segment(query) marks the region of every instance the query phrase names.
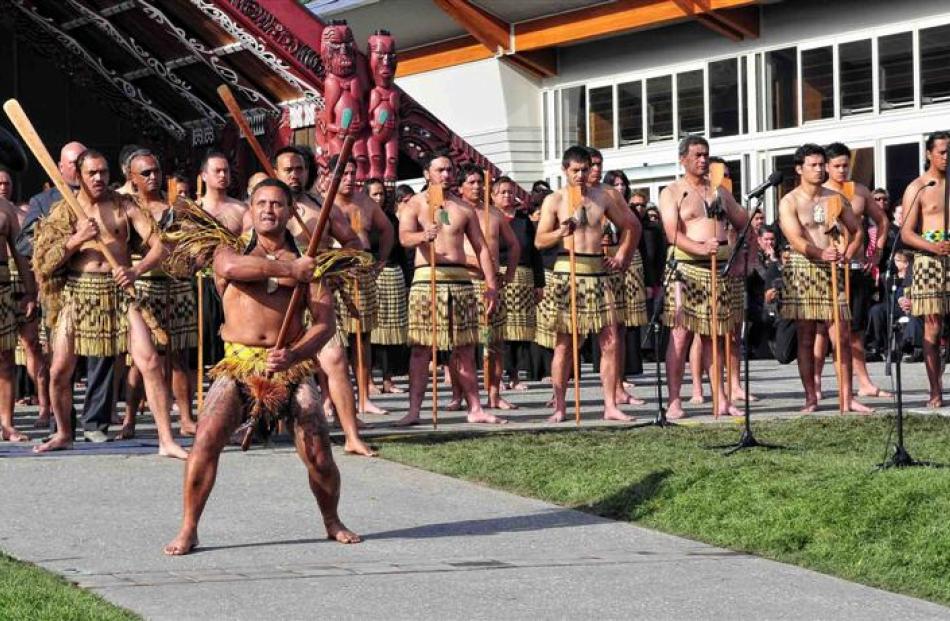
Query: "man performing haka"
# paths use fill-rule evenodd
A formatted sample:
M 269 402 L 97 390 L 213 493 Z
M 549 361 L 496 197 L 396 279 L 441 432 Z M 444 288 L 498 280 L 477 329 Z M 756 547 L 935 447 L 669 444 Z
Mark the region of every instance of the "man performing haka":
M 345 435 L 345 452 L 369 456 L 376 455 L 359 436 L 356 408 L 352 387 L 349 377 L 345 338 L 338 331 L 318 351 L 319 372 L 325 373 L 324 400 L 325 407 L 332 402 Z M 292 146 L 279 149 L 272 160 L 278 179 L 290 188 L 292 202 L 307 229 L 305 232 L 296 219 L 289 221 L 287 229 L 294 237 L 298 246 L 305 249 L 308 244 L 310 233 L 315 229 L 323 204 L 322 200 L 309 194 L 305 189 L 306 165 L 304 157 L 299 150 Z M 344 248 L 362 249 L 362 244 L 338 206 L 332 205 L 326 232 L 320 242 L 320 249 L 328 249 L 332 237 Z M 331 159 L 330 170 L 335 169 L 336 159 Z M 329 176 L 325 174 L 323 181 L 329 180 Z
M 400 214 L 399 240 L 404 247 L 416 249 L 414 264 L 415 268 L 408 301 L 409 310 L 408 343 L 411 347 L 409 412 L 395 425 L 402 426 L 419 424 L 422 400 L 426 389 L 433 336 L 438 350 L 451 352 L 451 356 L 457 361 L 458 383 L 468 404 L 468 423 L 506 423 L 504 420 L 484 412 L 481 406 L 474 366 L 474 347 L 478 340 L 478 304 L 475 290 L 466 267 L 464 243 L 467 239 L 476 255 L 486 283 L 484 295 L 489 315 L 496 308 L 498 295 L 496 274 L 489 248 L 484 240 L 476 213 L 447 191 L 455 180 L 452 160 L 443 153 L 429 153 L 423 161 L 423 175 L 430 186 L 438 185 L 444 192 L 444 199 L 433 220 L 428 203 L 429 190 L 418 193 L 408 201 Z M 431 322 L 430 279 L 433 267 L 429 265 L 430 245 L 434 245 L 436 292 L 436 327 Z
M 940 358 L 940 340 L 943 316 L 950 312 L 950 279 L 947 272 L 947 257 L 950 253 L 950 241 L 947 234 L 946 180 L 950 142 L 950 132 L 938 131 L 927 137 L 925 154 L 930 165 L 923 174 L 907 186 L 902 202 L 904 218 L 900 240 L 914 250 L 911 297 L 911 315 L 924 318 L 923 354 L 929 385 L 928 408 L 937 408 L 943 406 L 942 391 L 943 364 Z
M 163 349 L 157 345 L 163 360 L 162 369 L 170 369 L 170 377 L 165 377 L 179 410 L 181 435 L 194 436 L 195 424 L 191 411 L 192 391 L 189 367 L 189 350 L 197 346 L 197 309 L 195 295 L 190 280 L 177 280 L 158 267 L 142 275 L 136 283 L 137 298 L 160 321 L 168 336 L 168 343 Z M 157 157 L 149 150 L 141 149 L 132 153 L 129 158 L 129 172 L 141 209 L 152 217 L 161 233 L 174 221 L 174 210 L 171 206 L 179 197 L 163 197 L 161 168 Z M 142 401 L 142 373 L 134 365 L 129 368 L 127 380 L 129 391 L 126 397 L 126 412 L 121 431 L 115 439 L 126 439 L 135 437 L 135 418 Z M 164 357 L 169 357 L 169 366 L 164 363 Z
M 874 302 L 873 297 L 877 287 L 871 269 L 879 264 L 886 245 L 889 223 L 886 214 L 872 198 L 870 190 L 863 184 L 850 180 L 852 153 L 846 145 L 838 142 L 826 146 L 827 161 L 826 166 L 827 178 L 824 187 L 843 194 L 849 203 L 863 236 L 874 249 L 869 257 L 863 245 L 858 248 L 854 257 L 848 264 L 850 284 L 851 335 L 850 343 L 852 367 L 858 383 L 858 396 L 890 398 L 891 394 L 877 387 L 870 378 L 866 364 L 864 344 L 865 332 L 868 326 L 870 309 Z M 876 240 L 869 240 L 868 231 L 864 225 L 865 217 L 876 225 Z M 823 354 L 820 359 L 816 357 L 816 378 L 820 378 L 824 358 Z M 816 392 L 821 392 L 819 383 Z
M 588 334 L 596 334 L 601 351 L 600 373 L 604 399 L 603 419 L 625 421 L 635 420 L 618 409 L 616 400 L 617 368 L 617 324 L 624 319 L 616 304 L 619 294 L 615 289 L 611 274 L 625 269 L 632 256 L 634 227 L 630 210 L 620 204 L 601 186 L 587 187 L 591 161 L 589 152 L 583 147 L 573 146 L 565 151 L 562 158 L 562 169 L 568 185 L 544 198 L 535 239 L 536 246 L 541 249 L 567 243 L 566 238 L 572 237 L 576 262 L 577 326 L 572 326 L 571 299 L 571 267 L 567 251 L 563 249 L 556 262 L 538 311 L 538 330 L 556 334 L 552 366 L 552 381 L 554 388 L 554 411 L 548 422 L 562 422 L 565 417 L 565 397 L 572 346 L 572 332 L 575 327 L 578 335 L 578 348 Z M 621 242 L 614 256 L 605 256 L 602 251 L 603 229 L 609 221 L 621 231 Z M 577 188 L 583 194 L 580 206 L 570 203 L 571 188 Z
M 782 198 L 779 207 L 779 224 L 792 249 L 790 259 L 783 269 L 782 318 L 797 321 L 798 365 L 805 392 L 805 404 L 801 412 L 815 412 L 819 406 L 815 383 L 813 353 L 817 323 L 828 323 L 831 335 L 836 312 L 840 313 L 837 323 L 841 331 L 839 343 L 850 343 L 850 315 L 843 289 L 835 294 L 831 269 L 840 270 L 839 262 L 850 259 L 861 246 L 863 238 L 856 219 L 846 199 L 839 194 L 823 186 L 827 158 L 823 147 L 806 143 L 795 152 L 794 164 L 801 183 Z M 839 388 L 842 410 L 865 413 L 873 411 L 853 397 L 851 386 L 852 376 L 850 347 L 843 345 L 837 353 L 842 377 Z M 842 223 L 852 237 L 843 253 L 836 248 L 834 237 L 840 235 L 837 225 Z M 840 223 L 830 222 L 829 206 L 832 201 L 841 201 Z M 833 296 L 839 300 L 838 309 L 834 309 Z
M 457 182 L 462 204 L 474 211 L 490 253 L 497 280 L 502 240 L 507 253 L 506 273 L 501 279 L 501 287 L 506 287 L 514 278 L 521 250 L 513 231 L 505 216 L 500 210 L 484 204 L 485 190 L 484 184 L 485 170 L 470 163 L 460 167 Z M 466 260 L 479 301 L 478 315 L 480 342 L 491 356 L 490 378 L 483 378 L 487 389 L 488 407 L 493 409 L 512 410 L 518 407 L 500 396 L 501 377 L 503 370 L 503 332 L 507 317 L 503 295 L 500 295 L 493 312 L 486 311 L 486 280 L 473 247 L 467 240 L 464 244 Z M 461 388 L 458 381 L 453 381 L 453 399 L 447 410 L 460 408 Z M 450 364 L 450 369 L 456 378 L 458 370 L 455 364 Z
M 198 523 L 214 484 L 220 454 L 234 432 L 250 416 L 283 417 L 292 428 L 297 453 L 306 466 L 310 487 L 321 512 L 328 537 L 342 543 L 359 543 L 360 537 L 345 527 L 336 513 L 340 494 L 340 475 L 333 459 L 326 423 L 322 413 L 313 376 L 313 358 L 336 331 L 331 291 L 322 282 L 313 282 L 315 260 L 300 256 L 286 228 L 293 206 L 290 189 L 280 181 L 268 179 L 256 186 L 251 198 L 253 234 L 242 254 L 223 243 L 214 253 L 214 274 L 222 293 L 225 318 L 222 333 L 228 355 L 211 371 L 215 378 L 200 414 L 193 451 L 187 462 L 184 486 L 184 515 L 179 533 L 163 550 L 168 555 L 186 555 L 198 545 Z M 306 297 L 311 316 L 311 326 L 305 330 L 303 307 L 298 308 L 291 321 L 289 346 L 279 350 L 273 349 L 293 291 L 298 283 L 310 283 Z M 268 375 L 271 382 L 287 391 L 271 406 L 252 401 L 250 385 Z
M 340 327 L 349 337 L 351 365 L 354 377 L 361 373 L 357 380 L 358 393 L 361 385 L 364 392 L 359 411 L 372 414 L 384 414 L 388 413 L 371 402 L 369 397 L 372 363 L 370 335 L 376 325 L 379 303 L 377 293 L 376 278 L 385 266 L 393 246 L 394 230 L 387 217 L 377 203 L 356 188 L 356 160 L 346 164 L 334 205 L 340 210 L 359 238 L 361 250 L 369 251 L 371 247 L 371 236 L 375 236 L 379 241 L 378 253 L 380 258 L 373 271 L 361 275 L 359 279 L 348 280 L 338 292 L 337 316 Z M 362 346 L 362 368 L 359 364 L 358 344 Z M 356 337 L 357 329 L 363 332 L 358 343 Z M 350 310 L 351 303 L 354 310 L 358 310 L 358 317 Z
M 714 321 L 717 338 L 730 334 L 738 318 L 733 316 L 731 298 L 734 289 L 724 275 L 718 274 L 715 292 L 712 281 L 712 256 L 724 265 L 730 253 L 726 237 L 726 219 L 738 230 L 742 230 L 747 220 L 747 215 L 723 186 L 712 190 L 708 176 L 710 159 L 708 142 L 700 136 L 689 136 L 680 141 L 678 153 L 685 176 L 666 187 L 660 195 L 660 208 L 664 229 L 677 264 L 673 285 L 664 295 L 663 320 L 672 331 L 666 358 L 669 396 L 668 418 L 675 419 L 684 417 L 680 393 L 686 360 L 695 334 L 700 336 L 702 347 L 702 365 L 708 374 L 714 393 L 719 395 L 718 415 L 741 415 L 723 389 L 721 370 L 712 369 L 711 348 Z M 717 313 L 713 317 L 711 300 L 716 295 Z M 722 343 L 717 343 L 717 347 L 722 352 Z
M 110 357 L 129 352 L 143 376 L 148 404 L 156 422 L 160 455 L 183 458 L 188 455 L 173 439 L 170 421 L 168 397 L 159 356 L 152 342 L 149 326 L 138 307 L 130 304 L 124 289 L 133 285 L 141 275 L 159 264 L 166 251 L 150 217 L 141 211 L 132 199 L 109 190 L 109 169 L 105 156 L 89 148 L 77 160 L 81 187 L 79 202 L 88 218 L 79 222 L 65 200 L 55 205 L 37 233 L 34 251 L 34 263 L 43 283 L 43 299 L 51 334 L 52 361 L 50 390 L 57 429 L 52 438 L 33 450 L 41 452 L 70 448 L 73 440 L 70 419 L 72 403 L 72 377 L 78 356 Z M 98 237 L 120 264 L 114 270 L 95 243 Z M 131 253 L 137 243 L 147 250 L 138 266 L 131 267 Z

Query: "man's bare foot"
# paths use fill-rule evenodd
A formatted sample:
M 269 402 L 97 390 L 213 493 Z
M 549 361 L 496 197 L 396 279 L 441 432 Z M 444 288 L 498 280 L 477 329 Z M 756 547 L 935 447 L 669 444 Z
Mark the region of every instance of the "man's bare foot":
M 362 540 L 360 536 L 346 528 L 340 521 L 327 526 L 327 538 L 344 544 L 351 544 L 360 543 Z
M 604 420 L 620 421 L 625 422 L 632 422 L 636 420 L 634 417 L 627 415 L 617 408 L 605 408 L 603 416 Z
M 173 441 L 166 444 L 160 444 L 158 452 L 159 456 L 181 459 L 187 459 L 188 455 L 187 451 L 179 445 Z
M 694 393 L 690 399 L 688 403 L 700 405 L 704 403 L 704 397 L 701 393 L 697 394 Z
M 863 397 L 890 398 L 894 395 L 886 391 L 873 385 L 860 388 L 858 392 L 858 396 Z
M 518 380 L 517 382 L 510 382 L 510 389 L 514 391 L 524 392 L 530 390 L 527 384 Z
M 0 430 L 0 440 L 11 442 L 29 442 L 30 438 L 12 427 Z
M 629 393 L 624 391 L 619 393 L 615 395 L 615 400 L 618 405 L 626 404 L 629 405 L 643 405 L 647 402 Z
M 393 424 L 396 427 L 406 427 L 420 424 L 420 418 L 418 414 L 408 414 Z
M 47 410 L 47 412 L 41 412 L 38 417 L 33 424 L 33 428 L 40 429 L 49 427 L 50 418 L 50 414 Z
M 386 381 L 383 385 L 383 392 L 391 394 L 401 394 L 405 393 L 405 390 L 399 387 L 394 383 L 390 381 Z
M 741 417 L 745 415 L 741 412 L 735 405 L 731 404 L 727 407 L 720 407 L 720 416 L 726 416 Z
M 551 384 L 553 380 L 551 376 L 544 376 L 546 377 L 542 377 L 541 382 L 543 384 Z
M 366 399 L 364 403 L 363 413 L 378 415 L 384 415 L 388 414 L 388 411 L 383 409 L 376 405 L 370 400 Z
M 136 434 L 135 425 L 123 425 L 120 430 L 113 439 L 116 440 L 129 440 L 135 438 Z
M 513 410 L 518 409 L 518 406 L 514 404 L 499 396 L 494 403 L 489 402 L 489 407 L 494 409 L 507 410 Z
M 454 398 L 443 408 L 448 411 L 459 411 L 462 409 L 461 398 Z
M 562 423 L 565 419 L 565 412 L 562 410 L 556 410 L 553 414 L 547 418 L 547 423 Z
M 747 396 L 745 392 L 742 388 L 738 387 L 734 387 L 731 391 L 731 400 L 736 401 L 745 401 Z M 748 397 L 750 402 L 756 402 L 760 399 L 754 395 L 750 394 Z
M 347 438 L 345 442 L 344 449 L 345 453 L 368 457 L 376 457 L 377 453 L 360 438 Z
M 821 398 L 817 396 L 815 400 L 806 400 L 804 407 L 799 410 L 802 413 L 815 413 L 818 409 L 818 400 Z
M 48 441 L 34 447 L 33 448 L 33 453 L 42 453 L 60 450 L 65 450 L 72 449 L 73 445 L 73 442 L 71 438 L 56 435 Z
M 379 387 L 375 382 L 370 382 L 368 389 L 368 394 L 373 396 L 382 394 L 385 391 Z
M 667 410 L 666 417 L 669 419 L 679 419 L 684 418 L 686 414 L 682 407 L 680 399 L 677 399 L 670 402 Z
M 870 414 L 874 412 L 873 408 L 871 408 L 857 401 L 856 399 L 852 398 L 849 404 L 845 411 L 861 414 Z
M 943 400 L 941 396 L 933 396 L 928 400 L 927 405 L 927 409 L 937 409 L 943 407 Z
M 495 416 L 482 411 L 478 411 L 476 412 L 469 412 L 467 416 L 467 422 L 477 424 L 508 424 L 507 420 Z
M 199 542 L 196 533 L 188 531 L 182 530 L 172 541 L 164 546 L 163 550 L 164 554 L 172 556 L 178 556 L 187 555 L 197 547 Z

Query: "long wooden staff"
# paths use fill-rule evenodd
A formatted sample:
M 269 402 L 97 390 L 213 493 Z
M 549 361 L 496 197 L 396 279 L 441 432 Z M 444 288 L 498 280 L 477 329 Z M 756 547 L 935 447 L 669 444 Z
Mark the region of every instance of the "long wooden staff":
M 576 267 L 575 238 L 573 234 L 564 240 L 569 252 L 569 284 L 570 296 L 572 349 L 574 381 L 575 420 L 577 427 L 580 423 L 580 369 L 578 323 Z M 573 216 L 582 205 L 583 199 L 581 187 L 576 185 L 569 185 L 568 190 L 570 211 Z
M 199 412 L 203 406 L 204 388 L 204 360 L 203 349 L 204 335 L 203 284 L 204 278 L 199 270 L 197 277 L 198 333 L 197 366 L 197 404 Z
M 200 200 L 204 192 L 203 182 L 202 178 L 199 173 L 196 178 L 196 191 L 195 195 L 196 199 L 196 202 Z
M 844 279 L 846 302 L 850 307 L 851 295 L 851 287 L 850 266 L 844 270 Z M 855 194 L 855 183 L 852 181 L 848 181 L 842 184 L 842 194 L 847 198 L 849 202 L 852 202 Z M 847 247 L 848 237 L 846 236 L 845 241 L 846 239 L 845 247 Z
M 838 266 L 837 262 L 830 263 L 831 275 L 833 325 L 835 333 L 835 366 L 838 385 L 839 414 L 843 414 L 845 409 L 844 396 L 844 380 L 842 363 L 841 359 L 842 345 L 841 324 L 839 306 L 838 277 Z M 839 220 L 842 208 L 840 196 L 833 196 L 828 199 L 826 210 L 827 220 L 833 228 L 839 225 Z
M 437 430 L 438 422 L 438 388 L 437 333 L 438 323 L 436 299 L 436 267 L 435 240 L 429 242 L 430 288 L 430 325 L 432 333 L 431 342 L 432 370 L 432 407 L 433 427 Z M 427 200 L 429 211 L 429 218 L 432 223 L 436 223 L 436 210 L 444 206 L 444 197 L 442 185 L 430 184 L 427 190 Z
M 718 272 L 718 255 L 712 255 L 710 266 L 711 292 L 710 305 L 711 314 L 710 323 L 710 333 L 712 344 L 712 358 L 710 372 L 710 380 L 712 396 L 712 404 L 714 417 L 718 419 L 720 411 L 719 407 L 721 382 L 721 372 L 719 355 L 718 304 L 719 283 Z M 724 164 L 716 162 L 710 165 L 709 174 L 710 188 L 718 196 L 718 190 L 724 177 L 725 169 Z M 718 239 L 718 219 L 715 228 L 715 234 Z
M 492 335 L 492 329 L 487 304 L 485 304 L 486 343 L 484 344 L 483 357 L 483 378 L 486 394 L 490 400 L 490 392 L 492 385 L 492 361 L 491 357 Z M 490 219 L 489 215 L 490 197 L 492 176 L 490 170 L 486 169 L 484 172 L 484 203 L 483 226 L 483 235 L 485 239 L 485 243 L 491 248 L 490 241 Z M 483 282 L 487 283 L 487 279 Z
M 77 220 L 84 220 L 89 218 L 73 191 L 66 182 L 28 117 L 16 99 L 9 99 L 3 105 L 3 109 L 13 125 L 61 195 Z M 164 346 L 167 342 L 167 335 L 147 307 L 136 305 L 140 313 L 159 343 Z M 92 240 L 96 250 L 104 256 L 112 269 L 119 268 L 120 264 L 112 252 L 98 235 Z M 132 301 L 136 303 L 136 293 L 133 285 L 129 285 L 123 290 Z
M 171 321 L 172 307 L 170 298 L 171 282 L 170 278 L 164 282 L 164 300 L 163 319 L 165 323 L 163 327 L 168 331 L 170 329 Z M 164 372 L 167 385 L 171 388 L 172 382 L 172 360 L 171 360 L 173 345 L 170 333 L 169 335 L 169 341 L 165 348 L 164 365 Z M 175 178 L 170 176 L 167 181 L 166 200 L 169 210 L 173 210 L 179 192 L 178 182 Z
M 361 314 L 361 299 L 360 284 L 357 278 L 354 282 L 354 303 L 357 309 L 355 318 L 357 330 L 356 335 L 357 365 L 357 379 L 359 412 L 362 414 L 365 410 L 366 396 L 366 391 L 367 387 L 364 381 L 364 348 L 362 336 L 363 328 Z M 351 226 L 358 234 L 362 230 L 361 213 L 358 206 L 351 219 Z
M 276 179 L 277 175 L 273 166 L 253 132 L 242 112 L 238 103 L 232 92 L 227 85 L 223 84 L 217 88 L 217 93 L 240 129 L 267 176 Z M 311 236 L 311 232 L 294 206 L 292 206 L 292 214 L 308 240 Z

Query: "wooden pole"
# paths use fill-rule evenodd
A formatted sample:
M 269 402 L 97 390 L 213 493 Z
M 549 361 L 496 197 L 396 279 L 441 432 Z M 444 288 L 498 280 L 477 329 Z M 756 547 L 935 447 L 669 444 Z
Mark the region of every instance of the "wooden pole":
M 276 179 L 277 175 L 273 166 L 253 132 L 242 112 L 238 103 L 232 92 L 227 85 L 223 84 L 217 88 L 217 93 L 227 108 L 233 119 L 240 129 L 267 176 Z M 292 214 L 308 240 L 311 233 L 296 208 L 293 205 Z
M 575 240 L 573 233 L 569 238 L 565 238 L 564 242 L 568 246 L 569 256 L 569 281 L 572 340 L 572 350 L 574 382 L 575 418 L 576 425 L 580 427 L 580 369 L 577 298 Z M 570 210 L 572 215 L 582 206 L 583 200 L 581 186 L 571 185 L 568 189 Z
M 491 341 L 491 322 L 487 304 L 485 302 L 485 308 L 484 319 L 486 327 L 486 342 L 483 347 L 483 378 L 487 399 L 488 397 L 490 408 L 490 393 L 493 382 L 492 374 Z M 486 169 L 484 172 L 484 202 L 483 225 L 482 223 L 484 241 L 491 248 L 490 235 L 490 215 L 489 217 L 491 182 L 492 179 L 490 170 Z
M 436 299 L 436 268 L 435 239 L 429 243 L 430 289 L 430 321 L 432 334 L 431 341 L 432 371 L 432 406 L 433 428 L 438 429 L 438 364 L 437 331 L 438 323 Z M 429 210 L 429 218 L 432 223 L 436 223 L 436 210 L 444 205 L 443 187 L 436 184 L 430 184 L 427 190 L 427 199 Z
M 712 391 L 712 399 L 713 413 L 715 418 L 719 417 L 720 382 L 721 376 L 719 363 L 718 322 L 718 264 L 717 255 L 712 255 L 710 267 L 711 287 L 712 291 L 710 301 L 711 310 L 710 327 L 710 332 L 712 344 L 712 356 L 710 376 L 710 380 Z
M 838 277 L 838 262 L 830 262 L 831 275 L 833 324 L 835 335 L 835 366 L 838 385 L 839 414 L 843 414 L 845 410 L 844 391 L 844 380 L 841 355 L 842 349 L 842 340 L 839 304 Z M 835 195 L 828 199 L 826 214 L 832 229 L 840 226 L 840 216 L 843 207 L 839 196 Z
M 196 178 L 196 192 L 195 196 L 196 198 L 196 202 L 202 198 L 204 192 L 203 181 L 200 172 Z
M 203 284 L 204 280 L 200 271 L 197 275 L 198 332 L 197 367 L 197 405 L 199 413 L 203 405 L 204 389 L 203 383 L 204 381 L 204 360 L 203 349 L 204 323 L 203 300 Z
M 364 378 L 364 349 L 362 337 L 363 328 L 361 314 L 361 298 L 360 285 L 358 279 L 354 282 L 354 303 L 358 311 L 355 317 L 357 331 L 356 332 L 357 366 L 357 381 L 359 413 L 364 413 L 366 400 L 366 391 L 367 387 Z M 362 230 L 361 216 L 358 205 L 351 219 L 351 227 L 358 233 Z

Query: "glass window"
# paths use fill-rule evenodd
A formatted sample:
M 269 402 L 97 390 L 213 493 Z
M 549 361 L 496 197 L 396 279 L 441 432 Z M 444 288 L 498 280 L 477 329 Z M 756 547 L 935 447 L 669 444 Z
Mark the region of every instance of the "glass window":
M 886 188 L 892 200 L 900 201 L 906 188 L 914 179 L 920 175 L 920 167 L 921 147 L 918 142 L 889 145 L 885 146 L 885 158 Z
M 614 148 L 613 90 L 612 85 L 589 89 L 589 129 L 591 136 L 591 145 L 596 148 Z
M 919 31 L 921 95 L 921 104 L 925 105 L 943 102 L 950 100 L 950 73 L 947 69 L 950 65 L 950 26 L 942 26 L 933 28 L 923 29 Z
M 549 106 L 549 92 L 542 92 L 542 117 L 541 121 L 542 133 L 542 147 L 543 159 L 551 158 L 550 147 L 548 140 L 549 132 L 548 124 L 549 120 L 548 110 Z
M 573 145 L 587 145 L 585 87 L 581 86 L 561 89 L 561 136 L 562 146 L 564 150 Z
M 879 53 L 879 73 L 880 107 L 882 111 L 897 108 L 912 106 L 914 97 L 913 54 L 913 46 L 912 33 L 908 32 L 880 37 L 878 41 Z
M 673 139 L 672 84 L 672 75 L 647 79 L 647 105 L 648 141 L 653 142 Z
M 842 117 L 869 112 L 873 111 L 873 87 L 872 50 L 871 39 L 841 44 L 838 49 L 839 61 L 840 103 Z
M 760 98 L 766 107 L 765 114 L 766 130 L 774 130 L 794 127 L 799 124 L 797 97 L 797 57 L 796 48 L 792 47 L 765 53 L 764 67 L 765 75 L 763 80 L 766 91 L 760 94 Z
M 702 69 L 677 74 L 678 126 L 680 136 L 705 133 L 705 115 L 703 73 Z
M 727 160 L 726 163 L 731 181 L 732 185 L 732 193 L 737 202 L 741 205 L 743 200 L 742 193 L 742 168 L 740 160 Z
M 834 118 L 833 52 L 831 46 L 802 51 L 802 108 L 804 121 L 809 121 Z
M 740 110 L 741 128 L 741 133 L 746 135 L 749 131 L 749 126 L 748 122 L 749 116 L 749 92 L 748 69 L 748 58 L 743 56 L 741 60 L 741 75 L 740 79 L 741 93 L 741 106 Z
M 875 188 L 875 183 L 874 170 L 875 166 L 874 159 L 874 147 L 861 147 L 859 148 L 852 148 L 851 167 L 851 179 L 860 183 L 869 188 Z
M 773 157 L 773 165 L 772 170 L 777 171 L 782 173 L 782 183 L 775 187 L 775 203 L 776 207 L 783 196 L 794 189 L 798 183 L 798 175 L 795 169 L 794 160 L 794 154 L 786 154 Z
M 619 147 L 643 143 L 643 104 L 642 81 L 635 81 L 617 85 L 619 138 Z
M 722 136 L 731 136 L 739 134 L 739 82 L 738 59 L 728 59 L 708 64 L 708 83 L 710 114 L 710 136 L 714 138 Z

